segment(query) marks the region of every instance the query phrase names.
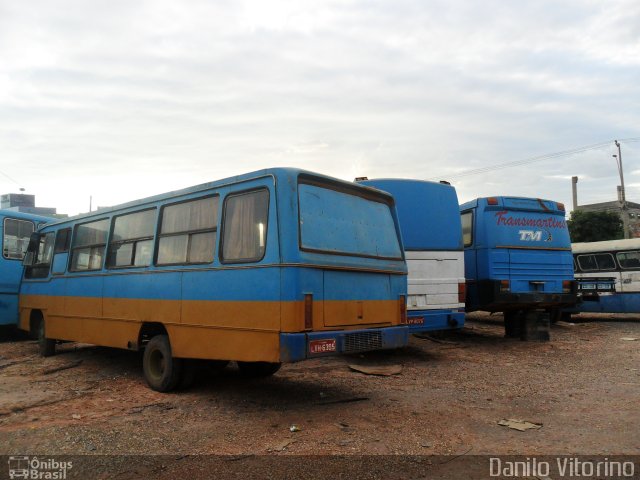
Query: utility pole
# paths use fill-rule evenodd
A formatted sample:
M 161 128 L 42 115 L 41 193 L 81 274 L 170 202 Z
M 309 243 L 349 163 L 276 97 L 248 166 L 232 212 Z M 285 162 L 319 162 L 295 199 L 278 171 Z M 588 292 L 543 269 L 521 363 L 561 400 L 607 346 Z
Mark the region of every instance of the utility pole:
M 616 160 L 618 168 L 621 183 L 620 188 L 620 196 L 621 210 L 624 232 L 624 238 L 626 239 L 630 238 L 629 229 L 629 221 L 627 209 L 624 181 L 622 160 L 621 153 L 621 148 L 620 144 L 617 140 L 613 140 L 618 150 L 618 154 L 613 156 Z

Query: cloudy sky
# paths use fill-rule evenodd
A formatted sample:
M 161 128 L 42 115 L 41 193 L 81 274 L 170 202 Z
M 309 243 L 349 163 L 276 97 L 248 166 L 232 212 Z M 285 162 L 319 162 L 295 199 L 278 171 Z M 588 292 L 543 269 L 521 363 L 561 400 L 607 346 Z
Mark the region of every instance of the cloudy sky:
M 91 195 L 94 205 L 104 206 L 275 165 L 300 167 L 351 180 L 356 176 L 449 179 L 457 187 L 460 201 L 495 194 L 545 197 L 571 204 L 570 176 L 579 175 L 579 203 L 614 200 L 618 176 L 613 139 L 621 139 L 628 200 L 640 202 L 640 4 L 637 0 L 493 1 L 429 0 L 185 1 L 0 0 L 0 193 L 17 192 L 20 187 L 37 196 L 37 206 L 54 206 L 64 213 L 87 211 Z M 578 149 L 575 153 L 469 175 L 465 172 Z

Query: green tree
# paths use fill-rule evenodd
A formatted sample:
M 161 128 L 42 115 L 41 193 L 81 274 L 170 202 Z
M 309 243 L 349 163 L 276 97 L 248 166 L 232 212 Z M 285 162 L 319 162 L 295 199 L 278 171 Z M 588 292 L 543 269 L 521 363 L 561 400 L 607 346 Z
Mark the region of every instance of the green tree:
M 590 212 L 577 210 L 572 212 L 568 224 L 571 240 L 573 242 L 586 242 L 610 240 L 622 239 L 624 236 L 623 223 L 620 215 L 614 212 Z

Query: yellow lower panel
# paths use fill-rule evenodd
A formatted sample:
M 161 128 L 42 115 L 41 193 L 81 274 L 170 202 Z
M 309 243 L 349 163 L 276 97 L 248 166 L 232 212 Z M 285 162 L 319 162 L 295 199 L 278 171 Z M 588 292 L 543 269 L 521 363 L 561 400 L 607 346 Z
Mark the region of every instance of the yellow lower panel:
M 173 355 L 177 357 L 192 358 L 249 361 L 259 361 L 278 362 L 280 354 L 279 332 L 261 332 L 185 326 L 181 325 L 171 325 L 166 327 L 170 337 Z
M 345 301 L 324 301 L 324 327 L 330 327 L 372 325 L 398 325 L 400 321 L 400 306 L 399 301 L 393 300 L 372 300 L 354 301 L 349 300 Z
M 46 318 L 46 326 L 47 336 L 51 338 L 76 341 L 98 345 L 126 349 L 129 342 L 136 343 L 138 338 L 141 323 L 116 320 L 89 318 L 66 317 L 48 316 Z
M 187 325 L 217 326 L 235 328 L 253 328 L 263 330 L 280 331 L 280 313 L 281 301 L 270 302 L 266 301 L 254 302 L 230 301 L 192 301 L 182 301 L 182 308 L 181 323 Z

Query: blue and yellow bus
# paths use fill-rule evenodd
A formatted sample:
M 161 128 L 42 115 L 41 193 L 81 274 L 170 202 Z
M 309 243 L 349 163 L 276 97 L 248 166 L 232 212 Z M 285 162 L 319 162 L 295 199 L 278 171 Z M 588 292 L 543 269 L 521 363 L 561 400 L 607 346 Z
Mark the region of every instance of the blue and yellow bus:
M 20 327 L 38 333 L 42 355 L 54 354 L 56 341 L 78 341 L 104 346 L 144 351 L 143 368 L 147 384 L 157 391 L 168 391 L 189 383 L 192 359 L 236 361 L 243 372 L 253 375 L 272 375 L 282 363 L 335 354 L 395 348 L 407 345 L 406 306 L 407 272 L 393 198 L 385 193 L 310 172 L 281 168 L 259 171 L 121 205 L 47 225 L 32 236 L 25 262 L 25 273 L 20 296 Z
M 0 327 L 18 325 L 18 293 L 23 271 L 22 262 L 25 253 L 31 236 L 38 226 L 54 220 L 52 218 L 9 210 L 2 209 L 0 213 L 0 236 L 2 240 L 2 256 L 0 260 Z
M 566 309 L 567 313 L 591 312 L 596 313 L 640 313 L 640 238 L 578 243 L 572 243 L 572 250 L 574 257 L 575 276 L 578 283 L 578 302 L 574 309 Z
M 562 308 L 574 304 L 576 299 L 576 290 L 570 241 L 563 204 L 552 201 L 533 198 L 509 197 L 497 197 L 479 198 L 460 206 L 465 252 L 465 276 L 467 280 L 467 298 L 466 307 L 468 311 L 479 310 L 493 312 L 503 312 L 507 336 L 520 336 L 524 314 L 537 310 L 544 310 L 549 313 L 552 321 L 560 317 Z
M 413 333 L 461 328 L 464 324 L 465 281 L 464 276 L 464 256 L 457 194 L 454 187 L 444 182 L 439 183 L 412 179 L 359 179 L 358 183 L 385 191 L 393 195 L 396 204 L 408 269 L 408 280 L 407 311 L 409 327 Z

